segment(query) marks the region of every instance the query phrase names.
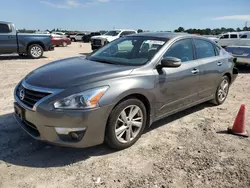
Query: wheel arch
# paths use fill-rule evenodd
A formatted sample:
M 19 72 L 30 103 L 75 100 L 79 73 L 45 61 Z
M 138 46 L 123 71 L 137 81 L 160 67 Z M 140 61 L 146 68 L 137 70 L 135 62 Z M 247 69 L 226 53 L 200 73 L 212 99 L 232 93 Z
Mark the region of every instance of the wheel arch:
M 40 41 L 33 41 L 29 43 L 28 44 L 26 50 L 27 52 L 30 46 L 35 44 L 40 45 L 43 49 L 45 52 L 45 45 Z
M 227 72 L 228 73 L 226 73 L 222 76 L 226 76 L 230 79 L 229 80 L 230 85 L 232 82 L 232 78 L 231 74 Z
M 141 101 L 144 105 L 146 109 L 147 117 L 146 127 L 148 127 L 150 126 L 152 122 L 152 118 L 153 110 L 152 106 L 150 102 L 150 97 L 143 93 L 139 92 L 132 92 L 130 93 L 123 94 L 117 98 L 119 99 L 113 104 L 115 104 L 111 110 L 106 123 L 106 127 L 107 127 L 107 123 L 113 110 L 116 106 L 122 102 L 127 100 L 130 99 L 137 99 Z

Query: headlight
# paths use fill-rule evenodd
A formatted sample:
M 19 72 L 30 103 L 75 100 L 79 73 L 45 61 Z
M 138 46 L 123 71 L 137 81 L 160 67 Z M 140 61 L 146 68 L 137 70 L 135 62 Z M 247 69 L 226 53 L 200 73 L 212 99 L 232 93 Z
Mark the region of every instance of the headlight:
M 99 106 L 99 101 L 109 87 L 108 86 L 104 86 L 104 87 L 97 88 L 88 90 L 80 93 L 74 94 L 65 98 L 55 102 L 54 104 L 54 108 L 59 109 L 87 109 L 94 108 Z

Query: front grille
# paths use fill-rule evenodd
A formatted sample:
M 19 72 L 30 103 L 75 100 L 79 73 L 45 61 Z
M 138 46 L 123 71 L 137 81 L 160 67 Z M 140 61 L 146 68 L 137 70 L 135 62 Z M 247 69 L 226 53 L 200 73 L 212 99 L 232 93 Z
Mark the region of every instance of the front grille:
M 51 94 L 51 93 L 42 92 L 38 91 L 31 90 L 23 87 L 21 86 L 20 85 L 16 91 L 16 95 L 20 101 L 21 101 L 27 106 L 31 108 L 33 108 L 36 103 L 43 98 Z
M 93 44 L 96 45 L 101 45 L 101 40 L 99 39 L 93 39 Z

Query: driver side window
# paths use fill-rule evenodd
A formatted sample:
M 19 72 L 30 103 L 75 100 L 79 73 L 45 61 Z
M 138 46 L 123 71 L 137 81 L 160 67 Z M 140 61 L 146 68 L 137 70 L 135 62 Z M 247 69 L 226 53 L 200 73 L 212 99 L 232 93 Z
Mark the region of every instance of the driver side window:
M 174 43 L 167 51 L 164 55 L 163 57 L 175 57 L 181 59 L 182 62 L 186 62 L 194 60 L 193 46 L 192 39 L 183 39 Z

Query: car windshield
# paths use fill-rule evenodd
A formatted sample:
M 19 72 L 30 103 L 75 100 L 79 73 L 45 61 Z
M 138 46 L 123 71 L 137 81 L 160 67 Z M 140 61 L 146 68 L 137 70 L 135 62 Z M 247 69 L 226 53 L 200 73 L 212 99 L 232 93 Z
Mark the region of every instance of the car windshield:
M 150 61 L 168 40 L 169 39 L 161 39 L 153 37 L 146 37 L 137 36 L 133 37 L 124 37 L 114 41 L 108 44 L 97 51 L 87 58 L 90 60 L 105 63 L 136 66 L 143 65 Z
M 104 35 L 111 36 L 116 36 L 121 32 L 118 30 L 112 30 L 114 31 L 110 31 L 104 34 Z

